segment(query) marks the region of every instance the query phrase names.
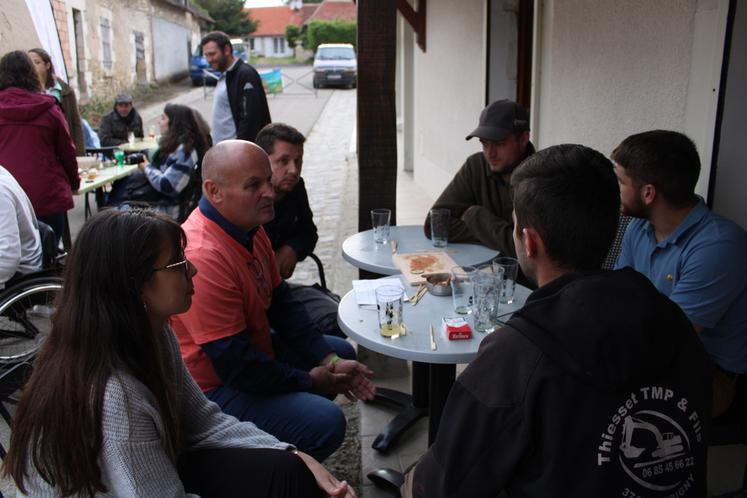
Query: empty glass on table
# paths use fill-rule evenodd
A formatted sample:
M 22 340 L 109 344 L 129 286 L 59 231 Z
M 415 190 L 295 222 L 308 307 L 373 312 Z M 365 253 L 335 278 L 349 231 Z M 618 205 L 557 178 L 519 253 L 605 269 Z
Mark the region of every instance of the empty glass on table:
M 472 309 L 474 298 L 472 277 L 478 269 L 472 266 L 456 266 L 451 269 L 451 282 L 454 311 L 459 314 L 464 315 L 472 313 Z
M 373 233 L 373 237 L 376 244 L 385 244 L 389 241 L 390 231 L 391 209 L 373 209 L 371 212 Z

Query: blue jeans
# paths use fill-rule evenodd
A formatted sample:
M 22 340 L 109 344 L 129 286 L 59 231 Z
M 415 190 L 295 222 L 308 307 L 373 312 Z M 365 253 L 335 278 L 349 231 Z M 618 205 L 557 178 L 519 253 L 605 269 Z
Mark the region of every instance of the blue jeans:
M 321 462 L 334 452 L 341 444 L 345 436 L 346 421 L 341 409 L 331 400 L 323 396 L 308 392 L 298 392 L 274 394 L 260 394 L 244 392 L 226 386 L 222 386 L 206 394 L 209 399 L 219 405 L 224 412 L 233 416 L 242 421 L 251 421 L 261 429 L 309 454 Z M 342 358 L 355 359 L 356 355 L 352 346 L 343 339 L 331 336 L 323 336 L 332 349 Z M 275 344 L 278 360 L 286 362 L 298 368 L 308 370 L 316 365 L 311 365 Z

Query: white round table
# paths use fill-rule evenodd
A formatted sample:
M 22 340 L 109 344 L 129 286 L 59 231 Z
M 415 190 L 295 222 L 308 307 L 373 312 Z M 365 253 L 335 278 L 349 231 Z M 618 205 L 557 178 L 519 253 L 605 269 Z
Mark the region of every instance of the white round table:
M 426 251 L 431 252 L 445 251 L 458 265 L 463 266 L 469 265 L 474 266 L 490 262 L 498 255 L 498 251 L 477 244 L 461 243 L 450 243 L 444 248 L 434 247 L 430 239 L 426 238 L 421 225 L 406 225 L 402 226 L 391 226 L 390 231 L 390 242 L 386 244 L 376 244 L 373 239 L 373 230 L 367 230 L 350 236 L 342 243 L 342 257 L 355 267 L 382 275 L 395 275 L 400 273 L 400 269 L 393 263 L 391 240 L 397 240 L 397 250 L 401 254 Z
M 430 372 L 430 379 L 428 392 L 429 434 L 429 445 L 433 440 L 437 432 L 444 404 L 455 378 L 456 363 L 468 363 L 476 356 L 480 342 L 488 335 L 474 331 L 472 315 L 468 315 L 467 320 L 473 330 L 473 337 L 468 340 L 449 340 L 443 335 L 442 316 L 456 316 L 453 312 L 452 296 L 435 296 L 428 293 L 414 306 L 405 301 L 403 313 L 403 321 L 407 327 L 407 335 L 391 338 L 381 336 L 378 329 L 378 315 L 376 309 L 359 308 L 353 291 L 349 291 L 342 299 L 338 309 L 338 322 L 342 330 L 353 340 L 371 350 L 393 357 L 427 364 Z M 503 320 L 507 320 L 513 312 L 521 308 L 531 292 L 528 288 L 517 284 L 514 302 L 510 304 L 502 304 L 499 310 Z M 429 324 L 433 325 L 437 349 L 432 351 L 430 345 Z M 408 287 L 408 295 L 412 295 L 416 288 Z

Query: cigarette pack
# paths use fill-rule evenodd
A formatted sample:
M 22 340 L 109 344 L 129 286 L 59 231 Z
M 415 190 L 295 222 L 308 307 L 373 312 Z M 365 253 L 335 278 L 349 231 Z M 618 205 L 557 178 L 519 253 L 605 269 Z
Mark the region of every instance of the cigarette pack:
M 463 317 L 444 317 L 443 320 L 446 338 L 450 340 L 467 340 L 472 338 L 472 332 L 470 326 Z

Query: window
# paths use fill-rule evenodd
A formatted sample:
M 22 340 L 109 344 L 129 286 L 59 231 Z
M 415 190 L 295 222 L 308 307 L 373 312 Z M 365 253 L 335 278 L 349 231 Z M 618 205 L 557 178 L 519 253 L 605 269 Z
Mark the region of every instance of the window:
M 281 38 L 275 37 L 277 38 L 273 38 L 273 51 L 275 54 L 284 53 L 286 49 L 286 42 L 285 38 Z
M 250 50 L 255 50 L 255 38 L 250 38 Z
M 111 71 L 112 69 L 111 33 L 111 28 L 109 20 L 101 16 L 100 21 L 102 48 L 102 66 L 105 71 Z

